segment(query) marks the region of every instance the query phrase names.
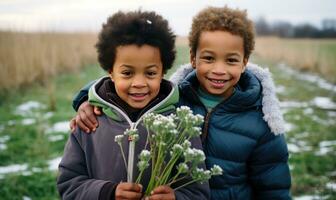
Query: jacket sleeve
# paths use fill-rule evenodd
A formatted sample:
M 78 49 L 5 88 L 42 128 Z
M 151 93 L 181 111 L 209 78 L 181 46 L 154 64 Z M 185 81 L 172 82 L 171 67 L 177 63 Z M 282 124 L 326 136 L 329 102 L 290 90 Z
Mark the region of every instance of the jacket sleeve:
M 81 147 L 75 135 L 78 135 L 78 131 L 76 134 L 70 134 L 70 137 L 65 147 L 64 154 L 62 159 L 59 165 L 59 173 L 57 181 L 57 187 L 62 199 L 66 200 L 81 199 L 100 199 L 100 192 L 104 185 L 110 183 L 109 181 L 99 180 L 90 178 L 87 170 L 84 152 Z
M 181 188 L 175 191 L 176 200 L 203 200 L 210 199 L 210 191 L 208 182 L 207 181 L 203 183 L 196 182 L 198 183 L 191 184 Z M 192 138 L 190 142 L 191 142 L 193 148 L 201 149 L 202 151 L 202 146 L 201 141 L 199 137 L 195 137 L 197 138 Z M 200 167 L 203 167 L 205 170 L 205 164 L 204 164 Z
M 284 135 L 275 135 L 269 131 L 261 137 L 258 142 L 257 146 L 251 155 L 248 165 L 249 167 L 249 180 L 253 188 L 255 199 L 262 200 L 274 199 L 275 200 L 286 200 L 291 199 L 290 192 L 291 180 L 289 168 L 288 163 L 288 151 Z
M 95 80 L 90 82 L 82 88 L 80 90 L 75 96 L 73 99 L 72 106 L 75 111 L 77 111 L 80 105 L 84 102 L 88 100 L 88 94 L 89 88 L 97 81 Z

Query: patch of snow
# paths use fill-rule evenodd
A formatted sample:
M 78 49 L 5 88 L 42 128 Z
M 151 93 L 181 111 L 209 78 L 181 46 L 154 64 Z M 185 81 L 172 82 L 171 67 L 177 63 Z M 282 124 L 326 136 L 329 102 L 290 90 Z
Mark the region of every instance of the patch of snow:
M 4 125 L 0 125 L 0 132 L 2 132 L 5 128 L 5 126 Z
M 317 96 L 319 97 L 316 97 L 310 102 L 314 105 L 320 108 L 325 109 L 336 109 L 336 103 L 332 101 L 329 97 L 323 97 Z
M 315 195 L 303 195 L 305 196 L 295 197 L 294 196 L 293 200 L 323 200 L 327 198 L 328 197 L 324 197 Z
M 308 132 L 304 132 L 300 133 L 296 133 L 295 135 L 295 139 L 301 139 L 309 136 L 311 134 Z
M 326 120 L 322 119 L 317 116 L 311 116 L 311 119 L 319 124 L 321 124 L 327 126 L 335 124 L 335 123 L 334 121 L 330 119 Z
M 32 112 L 32 110 L 40 109 L 44 109 L 46 106 L 43 104 L 39 102 L 35 101 L 29 101 L 24 103 L 17 106 L 17 107 L 15 111 L 15 114 L 23 116 Z
M 300 152 L 300 147 L 297 145 L 292 143 L 288 143 L 287 145 L 288 149 L 289 152 L 296 153 Z
M 44 114 L 44 118 L 47 119 L 51 118 L 54 114 L 53 112 L 48 112 Z
M 288 132 L 292 130 L 296 127 L 295 125 L 287 122 L 285 122 L 285 128 L 286 132 Z
M 0 174 L 3 174 L 14 173 L 27 170 L 28 166 L 27 164 L 13 164 L 15 165 L 4 166 L 0 167 Z
M 70 131 L 69 122 L 70 121 L 65 121 L 61 122 L 58 122 L 56 123 L 51 127 L 46 130 L 46 134 L 47 133 L 50 134 L 48 133 L 62 132 L 66 133 Z
M 334 111 L 328 111 L 327 113 L 329 117 L 336 117 L 336 112 Z
M 320 147 L 319 151 L 315 152 L 315 155 L 320 156 L 322 156 L 334 151 L 332 147 Z
M 5 150 L 7 149 L 7 145 L 5 144 L 0 143 L 0 151 Z
M 27 196 L 23 196 L 23 199 L 21 200 L 33 200 L 31 198 Z
M 48 138 L 48 140 L 52 142 L 59 141 L 64 139 L 64 135 L 50 135 Z
M 304 108 L 309 106 L 310 105 L 306 102 L 290 101 L 281 101 L 280 103 L 280 107 L 283 108 Z
M 24 125 L 30 125 L 36 123 L 36 120 L 31 118 L 27 118 L 25 119 L 24 119 L 20 122 Z
M 335 146 L 336 144 L 336 140 L 331 140 L 333 141 L 321 141 L 319 144 L 320 147 L 322 147 Z
M 301 140 L 302 141 L 296 141 L 296 143 L 288 143 L 287 146 L 289 151 L 293 153 L 297 153 L 301 152 L 310 151 L 312 150 L 312 147 L 307 144 L 306 142 Z M 296 139 L 292 139 L 291 142 L 294 142 L 295 140 Z
M 309 107 L 310 108 L 305 108 L 303 111 L 303 112 L 305 115 L 309 115 L 314 113 L 314 110 L 313 109 Z
M 53 171 L 58 170 L 58 166 L 61 161 L 62 157 L 58 157 L 56 158 L 48 161 L 48 163 L 49 167 L 48 167 L 50 171 Z
M 6 135 L 2 136 L 0 138 L 0 143 L 4 143 L 8 141 L 10 138 L 10 136 Z
M 289 168 L 291 171 L 294 170 L 295 166 L 294 168 L 294 165 L 289 164 Z
M 276 93 L 280 94 L 278 93 L 284 93 L 286 91 L 286 87 L 285 87 L 281 85 L 277 85 L 276 88 Z
M 328 183 L 326 185 L 327 188 L 332 190 L 335 191 L 336 191 L 336 183 L 332 182 Z
M 313 83 L 317 84 L 320 88 L 331 91 L 336 92 L 336 85 L 333 84 L 327 81 L 319 76 L 307 73 L 301 72 L 298 71 L 294 69 L 283 63 L 281 63 L 277 66 L 289 74 L 294 75 L 295 75 L 295 78 Z
M 12 126 L 16 124 L 16 121 L 14 120 L 10 120 L 6 123 L 10 126 Z
M 3 135 L 5 136 L 1 136 L 0 139 L 0 150 L 6 150 L 7 149 L 7 145 L 5 143 L 11 138 L 7 135 Z

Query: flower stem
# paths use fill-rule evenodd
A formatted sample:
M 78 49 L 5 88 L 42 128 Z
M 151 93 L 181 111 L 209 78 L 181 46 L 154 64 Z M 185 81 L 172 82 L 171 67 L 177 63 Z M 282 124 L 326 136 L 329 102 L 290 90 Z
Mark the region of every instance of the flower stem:
M 124 163 L 126 170 L 128 169 L 128 168 L 125 156 L 123 149 L 122 144 L 119 144 L 120 148 Z

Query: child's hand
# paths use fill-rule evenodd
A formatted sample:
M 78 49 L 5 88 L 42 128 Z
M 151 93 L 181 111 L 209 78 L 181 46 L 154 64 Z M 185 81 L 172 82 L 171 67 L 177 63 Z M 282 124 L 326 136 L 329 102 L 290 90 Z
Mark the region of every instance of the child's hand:
M 171 187 L 167 186 L 158 186 L 151 192 L 151 196 L 150 196 L 145 200 L 175 200 L 175 195 L 174 191 Z
M 96 117 L 96 115 L 102 115 L 101 108 L 97 107 L 94 107 L 87 102 L 89 101 L 86 101 L 82 103 L 78 109 L 77 115 L 70 121 L 70 128 L 73 133 L 75 130 L 76 125 L 78 125 L 80 129 L 88 133 L 91 131 L 95 131 L 96 127 L 97 129 L 98 123 Z
M 115 193 L 115 200 L 129 200 L 127 199 L 134 200 L 140 200 L 142 196 L 142 185 L 133 183 L 128 183 L 124 182 L 126 183 L 119 183 L 116 188 Z

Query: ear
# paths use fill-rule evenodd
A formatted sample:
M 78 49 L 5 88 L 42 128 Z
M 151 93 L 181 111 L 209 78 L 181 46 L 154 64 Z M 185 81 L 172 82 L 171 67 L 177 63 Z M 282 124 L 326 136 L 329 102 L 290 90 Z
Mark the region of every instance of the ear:
M 112 70 L 111 68 L 108 72 L 110 79 L 111 77 L 112 82 L 114 82 Z
M 195 56 L 191 49 L 190 48 L 190 62 L 193 68 L 195 69 L 196 67 L 196 54 Z
M 242 73 L 244 73 L 246 69 L 246 66 L 248 62 L 248 58 L 244 58 L 243 60 L 243 64 Z

